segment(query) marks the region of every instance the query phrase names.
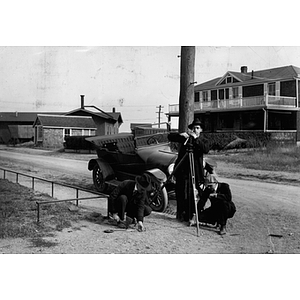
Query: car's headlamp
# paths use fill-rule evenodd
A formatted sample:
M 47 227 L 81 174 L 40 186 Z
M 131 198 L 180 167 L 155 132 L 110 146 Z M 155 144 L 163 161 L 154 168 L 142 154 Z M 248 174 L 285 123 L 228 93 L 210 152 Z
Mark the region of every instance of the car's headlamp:
M 171 175 L 172 174 L 174 169 L 175 163 L 173 163 L 169 165 L 168 168 L 168 173 Z

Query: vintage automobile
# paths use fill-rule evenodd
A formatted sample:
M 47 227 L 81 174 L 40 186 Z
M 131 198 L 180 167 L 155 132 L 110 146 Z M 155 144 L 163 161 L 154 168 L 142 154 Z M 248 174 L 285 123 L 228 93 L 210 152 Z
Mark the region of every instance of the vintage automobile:
M 159 133 L 135 137 L 133 133 L 119 133 L 121 134 L 89 137 L 85 139 L 94 144 L 98 157 L 89 161 L 88 168 L 92 173 L 94 185 L 97 190 L 104 193 L 108 193 L 120 182 L 127 179 L 133 179 L 137 176 L 145 172 L 149 174 L 151 178 L 153 189 L 149 194 L 152 210 L 161 212 L 165 210 L 168 204 L 168 199 L 174 196 L 174 181 L 170 176 L 174 167 L 175 160 L 177 159 L 177 152 L 172 150 L 170 144 L 167 139 L 167 133 Z

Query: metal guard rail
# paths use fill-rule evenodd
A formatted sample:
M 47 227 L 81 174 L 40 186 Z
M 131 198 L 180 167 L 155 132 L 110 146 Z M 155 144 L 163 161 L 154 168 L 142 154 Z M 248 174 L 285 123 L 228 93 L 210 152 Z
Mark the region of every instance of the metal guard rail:
M 19 177 L 19 175 L 33 179 L 32 180 L 32 188 L 34 191 L 34 181 L 35 179 L 49 183 L 51 183 L 51 197 L 54 197 L 54 185 L 65 186 L 63 187 L 71 188 L 76 190 L 76 198 L 59 200 L 59 199 L 47 201 L 36 201 L 37 209 L 37 223 L 41 222 L 40 221 L 40 205 L 47 204 L 49 204 L 61 202 L 76 201 L 76 206 L 78 206 L 78 201 L 81 200 L 87 200 L 99 198 L 103 197 L 107 198 L 109 196 L 108 195 L 95 191 L 91 191 L 84 188 L 78 187 L 63 183 L 60 183 L 52 181 L 42 178 L 22 173 L 15 171 L 9 170 L 5 168 L 0 167 L 0 168 L 3 172 L 3 179 L 6 179 L 6 172 L 12 173 L 16 174 L 16 183 L 18 183 Z M 78 197 L 79 193 L 79 190 L 89 193 L 93 194 L 97 194 L 99 196 L 91 197 L 86 197 L 80 198 Z

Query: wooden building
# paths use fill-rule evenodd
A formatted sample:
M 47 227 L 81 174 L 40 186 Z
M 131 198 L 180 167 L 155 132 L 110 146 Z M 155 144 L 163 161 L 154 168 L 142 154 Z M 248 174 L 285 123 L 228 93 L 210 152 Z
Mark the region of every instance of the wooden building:
M 105 112 L 97 107 L 95 106 L 84 106 L 84 95 L 81 95 L 81 107 L 69 112 L 0 112 L 0 143 L 5 144 L 13 144 L 31 141 L 35 140 L 36 143 L 37 133 L 33 130 L 33 125 L 36 121 L 38 115 L 66 116 L 91 117 L 94 123 L 92 126 L 96 128 L 94 134 L 98 135 L 119 134 L 119 128 L 123 122 L 121 115 L 118 111 L 117 113 L 113 107 L 112 112 Z M 75 134 L 76 134 L 76 131 L 70 131 Z
M 202 120 L 205 127 L 205 132 L 225 132 L 256 131 L 271 132 L 274 139 L 279 139 L 300 142 L 300 103 L 299 90 L 300 68 L 293 66 L 287 66 L 261 70 L 254 70 L 248 71 L 247 66 L 242 66 L 240 72 L 228 71 L 221 77 L 216 78 L 198 85 L 194 86 L 194 116 Z M 169 105 L 168 117 L 170 122 L 173 117 L 179 117 L 179 104 Z
M 33 125 L 34 131 L 34 140 L 35 144 L 47 148 L 62 148 L 65 140 L 65 136 L 94 136 L 97 129 L 93 120 L 92 117 L 74 116 L 62 116 L 52 115 L 38 114 L 36 119 Z
M 88 116 L 92 117 L 92 118 L 95 123 L 97 128 L 96 135 L 102 135 L 119 134 L 119 128 L 123 122 L 122 118 L 120 113 L 115 111 L 114 107 L 112 112 L 105 112 L 97 107 L 92 105 L 84 105 L 84 95 L 81 95 L 81 107 L 69 112 L 65 115 L 72 116 Z

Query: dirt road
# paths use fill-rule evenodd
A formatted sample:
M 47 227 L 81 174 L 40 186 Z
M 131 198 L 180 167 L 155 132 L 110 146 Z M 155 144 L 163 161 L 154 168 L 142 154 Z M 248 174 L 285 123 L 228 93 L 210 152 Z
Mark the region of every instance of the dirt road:
M 135 231 L 116 231 L 110 234 L 104 233 L 110 224 L 103 224 L 87 222 L 81 226 L 81 230 L 66 230 L 59 232 L 51 239 L 57 243 L 56 247 L 36 249 L 29 247 L 31 241 L 15 240 L 8 253 L 300 253 L 300 187 L 286 184 L 277 184 L 268 182 L 252 180 L 244 180 L 243 179 L 219 177 L 220 181 L 225 181 L 229 183 L 232 189 L 233 199 L 237 207 L 237 212 L 233 219 L 229 220 L 227 234 L 223 237 L 219 236 L 213 228 L 201 227 L 200 236 L 196 237 L 196 229 L 177 222 L 173 215 L 155 213 L 146 219 L 147 232 L 142 233 Z M 5 149 L 0 151 L 1 166 L 22 172 L 38 174 L 39 177 L 79 184 L 86 187 L 91 187 L 92 183 L 91 173 L 87 169 L 87 162 L 93 155 L 56 154 L 27 149 L 20 155 L 21 148 L 11 152 Z M 218 167 L 219 174 L 225 174 L 229 168 L 220 163 Z M 239 170 L 241 174 L 246 174 L 250 170 Z M 96 210 L 104 215 L 105 211 Z M 78 159 L 69 159 L 74 156 Z

